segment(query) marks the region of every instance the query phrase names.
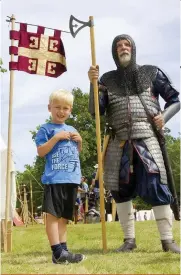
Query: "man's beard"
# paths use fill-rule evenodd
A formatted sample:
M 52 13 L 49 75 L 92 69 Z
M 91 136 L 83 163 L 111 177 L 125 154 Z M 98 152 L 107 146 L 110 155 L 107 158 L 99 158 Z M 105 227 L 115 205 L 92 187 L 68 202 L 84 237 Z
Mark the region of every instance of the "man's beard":
M 121 66 L 125 67 L 130 63 L 131 57 L 131 53 L 126 53 L 121 56 L 119 56 L 119 61 Z

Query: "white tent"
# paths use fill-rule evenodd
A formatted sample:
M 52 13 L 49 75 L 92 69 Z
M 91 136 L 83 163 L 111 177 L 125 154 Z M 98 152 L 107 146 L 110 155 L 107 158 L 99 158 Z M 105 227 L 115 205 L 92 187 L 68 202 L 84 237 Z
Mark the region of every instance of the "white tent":
M 141 210 L 137 212 L 137 220 L 140 221 L 144 221 L 145 219 L 145 217 L 144 217 L 146 214 L 146 219 L 149 220 L 155 220 L 154 213 L 153 214 L 153 209 L 149 210 Z
M 1 178 L 0 185 L 0 199 L 1 203 L 0 212 L 0 221 L 4 219 L 5 219 L 5 212 L 6 194 L 6 177 L 7 159 L 7 147 L 1 136 L 0 137 L 0 151 L 1 155 L 0 162 L 0 180 Z M 12 220 L 13 217 L 13 214 L 15 210 L 16 206 L 16 189 L 15 172 L 15 168 L 13 160 L 12 159 L 10 172 L 11 176 L 11 192 L 10 207 L 10 211 L 9 216 Z

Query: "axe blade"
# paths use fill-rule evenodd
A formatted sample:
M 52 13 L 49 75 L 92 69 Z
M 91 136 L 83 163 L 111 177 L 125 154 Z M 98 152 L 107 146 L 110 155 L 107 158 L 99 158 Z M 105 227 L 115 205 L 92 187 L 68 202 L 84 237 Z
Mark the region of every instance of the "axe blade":
M 75 38 L 75 37 L 80 30 L 85 27 L 88 26 L 90 27 L 93 26 L 93 22 L 92 24 L 91 20 L 87 22 L 81 21 L 76 18 L 72 15 L 71 14 L 69 21 L 69 27 L 71 35 Z M 82 24 L 82 25 L 78 27 L 78 25 L 77 24 L 73 24 L 73 20 L 74 21 L 77 23 Z M 74 28 L 76 28 L 75 32 L 74 29 Z

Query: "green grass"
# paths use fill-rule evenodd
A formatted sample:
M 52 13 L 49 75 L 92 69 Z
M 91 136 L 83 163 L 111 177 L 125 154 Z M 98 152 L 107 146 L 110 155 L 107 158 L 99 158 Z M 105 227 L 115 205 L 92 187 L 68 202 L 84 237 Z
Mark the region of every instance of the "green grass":
M 107 235 L 107 242 L 108 250 L 106 254 L 102 254 L 102 249 L 101 224 L 80 224 L 68 226 L 68 246 L 71 251 L 83 253 L 88 257 L 84 262 L 78 264 L 60 265 L 55 265 L 51 263 L 51 252 L 45 232 L 45 225 L 37 225 L 26 227 L 13 228 L 13 253 L 2 253 L 2 274 L 180 274 L 180 256 L 177 254 L 162 252 L 156 225 L 155 221 L 146 221 L 144 222 L 136 222 L 136 238 L 138 248 L 132 253 L 115 253 L 114 250 L 122 244 L 123 235 L 118 222 L 110 223 L 106 223 Z M 178 244 L 179 241 L 179 222 L 174 222 L 174 237 Z

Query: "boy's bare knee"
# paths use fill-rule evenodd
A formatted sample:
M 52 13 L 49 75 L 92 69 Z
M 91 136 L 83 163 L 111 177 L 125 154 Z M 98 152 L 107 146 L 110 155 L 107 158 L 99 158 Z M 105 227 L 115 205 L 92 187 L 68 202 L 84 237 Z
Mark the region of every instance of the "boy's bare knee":
M 50 221 L 56 221 L 56 222 L 60 219 L 48 213 L 47 214 L 47 220 Z

